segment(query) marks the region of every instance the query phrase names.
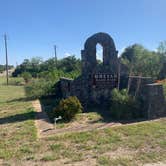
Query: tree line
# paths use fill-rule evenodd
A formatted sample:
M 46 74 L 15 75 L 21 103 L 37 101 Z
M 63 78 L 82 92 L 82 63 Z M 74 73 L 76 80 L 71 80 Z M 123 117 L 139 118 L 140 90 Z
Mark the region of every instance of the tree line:
M 159 46 L 156 51 L 151 51 L 145 48 L 141 45 L 139 44 L 135 44 L 126 48 L 120 57 L 121 63 L 125 65 L 128 69 L 128 72 L 133 75 L 140 75 L 150 77 L 157 79 L 164 79 L 166 76 L 166 70 L 165 73 L 162 77 L 160 72 L 163 68 L 164 67 L 163 64 L 166 63 L 166 42 L 161 42 Z
M 160 43 L 156 51 L 152 51 L 147 49 L 143 46 L 139 44 L 134 44 L 126 48 L 122 53 L 119 58 L 121 63 L 127 67 L 128 71 L 128 72 L 132 72 L 133 75 L 138 75 L 147 76 L 155 78 L 160 78 L 160 72 L 162 68 L 164 63 L 166 63 L 166 41 Z M 63 75 L 68 73 L 75 73 L 75 75 L 70 74 L 72 78 L 76 76 L 81 72 L 81 60 L 76 58 L 74 55 L 58 60 L 53 59 L 55 58 L 51 58 L 45 61 L 42 60 L 42 58 L 38 57 L 33 58 L 29 60 L 30 59 L 26 59 L 18 66 L 17 66 L 13 74 L 14 77 L 21 76 L 23 72 L 28 72 L 31 76 L 35 78 L 40 77 L 44 77 L 51 72 L 63 73 Z
M 26 59 L 18 66 L 17 67 L 13 73 L 12 76 L 15 77 L 21 76 L 24 72 L 28 72 L 31 76 L 35 78 L 40 77 L 46 77 L 50 72 L 65 73 L 63 74 L 67 73 L 70 74 L 71 72 L 71 77 L 75 77 L 74 76 L 74 73 L 80 73 L 81 62 L 80 59 L 75 59 L 77 58 L 73 55 L 74 56 L 69 56 L 60 60 L 56 60 L 53 58 L 51 58 L 45 61 L 41 60 L 43 59 L 39 57 L 35 57 L 29 60 L 30 59 Z M 73 76 L 72 75 L 73 72 Z
M 0 73 L 5 71 L 6 69 L 6 65 L 0 65 Z M 12 65 L 8 65 L 8 69 L 11 69 L 15 67 Z

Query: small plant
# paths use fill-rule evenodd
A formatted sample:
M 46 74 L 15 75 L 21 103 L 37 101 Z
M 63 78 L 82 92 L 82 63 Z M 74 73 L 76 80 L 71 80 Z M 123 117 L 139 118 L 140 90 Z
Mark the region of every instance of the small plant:
M 72 120 L 75 116 L 78 113 L 82 112 L 83 107 L 82 106 L 80 102 L 76 96 L 72 96 L 65 99 L 62 99 L 59 104 L 55 110 L 55 114 L 57 115 L 57 114 L 61 116 L 62 116 L 63 120 L 68 121 Z
M 101 165 L 106 166 L 110 165 L 110 160 L 108 156 L 100 156 L 97 161 L 99 161 L 97 162 Z
M 110 109 L 112 117 L 117 120 L 121 120 L 123 119 L 127 120 L 131 119 L 140 118 L 139 102 L 131 96 L 128 94 L 126 89 L 124 89 L 120 91 L 116 89 L 115 88 L 112 92 L 111 102 Z

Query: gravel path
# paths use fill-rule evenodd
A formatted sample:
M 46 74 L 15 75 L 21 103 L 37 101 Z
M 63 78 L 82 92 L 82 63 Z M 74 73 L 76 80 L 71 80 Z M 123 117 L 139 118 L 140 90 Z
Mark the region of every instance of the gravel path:
M 54 128 L 54 127 L 52 123 L 50 121 L 46 113 L 47 112 L 42 111 L 41 105 L 39 101 L 40 100 L 36 100 L 32 102 L 32 104 L 36 111 L 36 118 L 35 122 L 37 129 L 38 133 L 37 133 L 39 138 L 41 138 L 43 135 L 43 133 L 47 133 L 47 131 L 55 129 Z

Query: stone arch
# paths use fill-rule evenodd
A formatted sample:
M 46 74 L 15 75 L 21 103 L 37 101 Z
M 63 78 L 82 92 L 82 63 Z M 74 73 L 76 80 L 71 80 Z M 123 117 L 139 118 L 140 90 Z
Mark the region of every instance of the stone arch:
M 99 43 L 103 48 L 103 66 L 112 66 L 113 69 L 117 63 L 117 53 L 114 42 L 110 35 L 106 33 L 101 32 L 93 35 L 87 39 L 84 45 L 84 51 L 83 49 L 81 53 L 82 55 L 82 60 L 83 72 L 91 72 L 95 69 L 97 64 L 96 57 L 96 45 Z

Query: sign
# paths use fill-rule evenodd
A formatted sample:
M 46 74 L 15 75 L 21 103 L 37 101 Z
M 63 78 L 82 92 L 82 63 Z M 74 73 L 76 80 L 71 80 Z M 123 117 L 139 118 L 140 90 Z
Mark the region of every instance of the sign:
M 93 85 L 100 86 L 109 86 L 113 88 L 117 87 L 118 83 L 118 75 L 116 74 L 107 74 L 102 73 L 98 74 L 94 74 L 93 77 Z

